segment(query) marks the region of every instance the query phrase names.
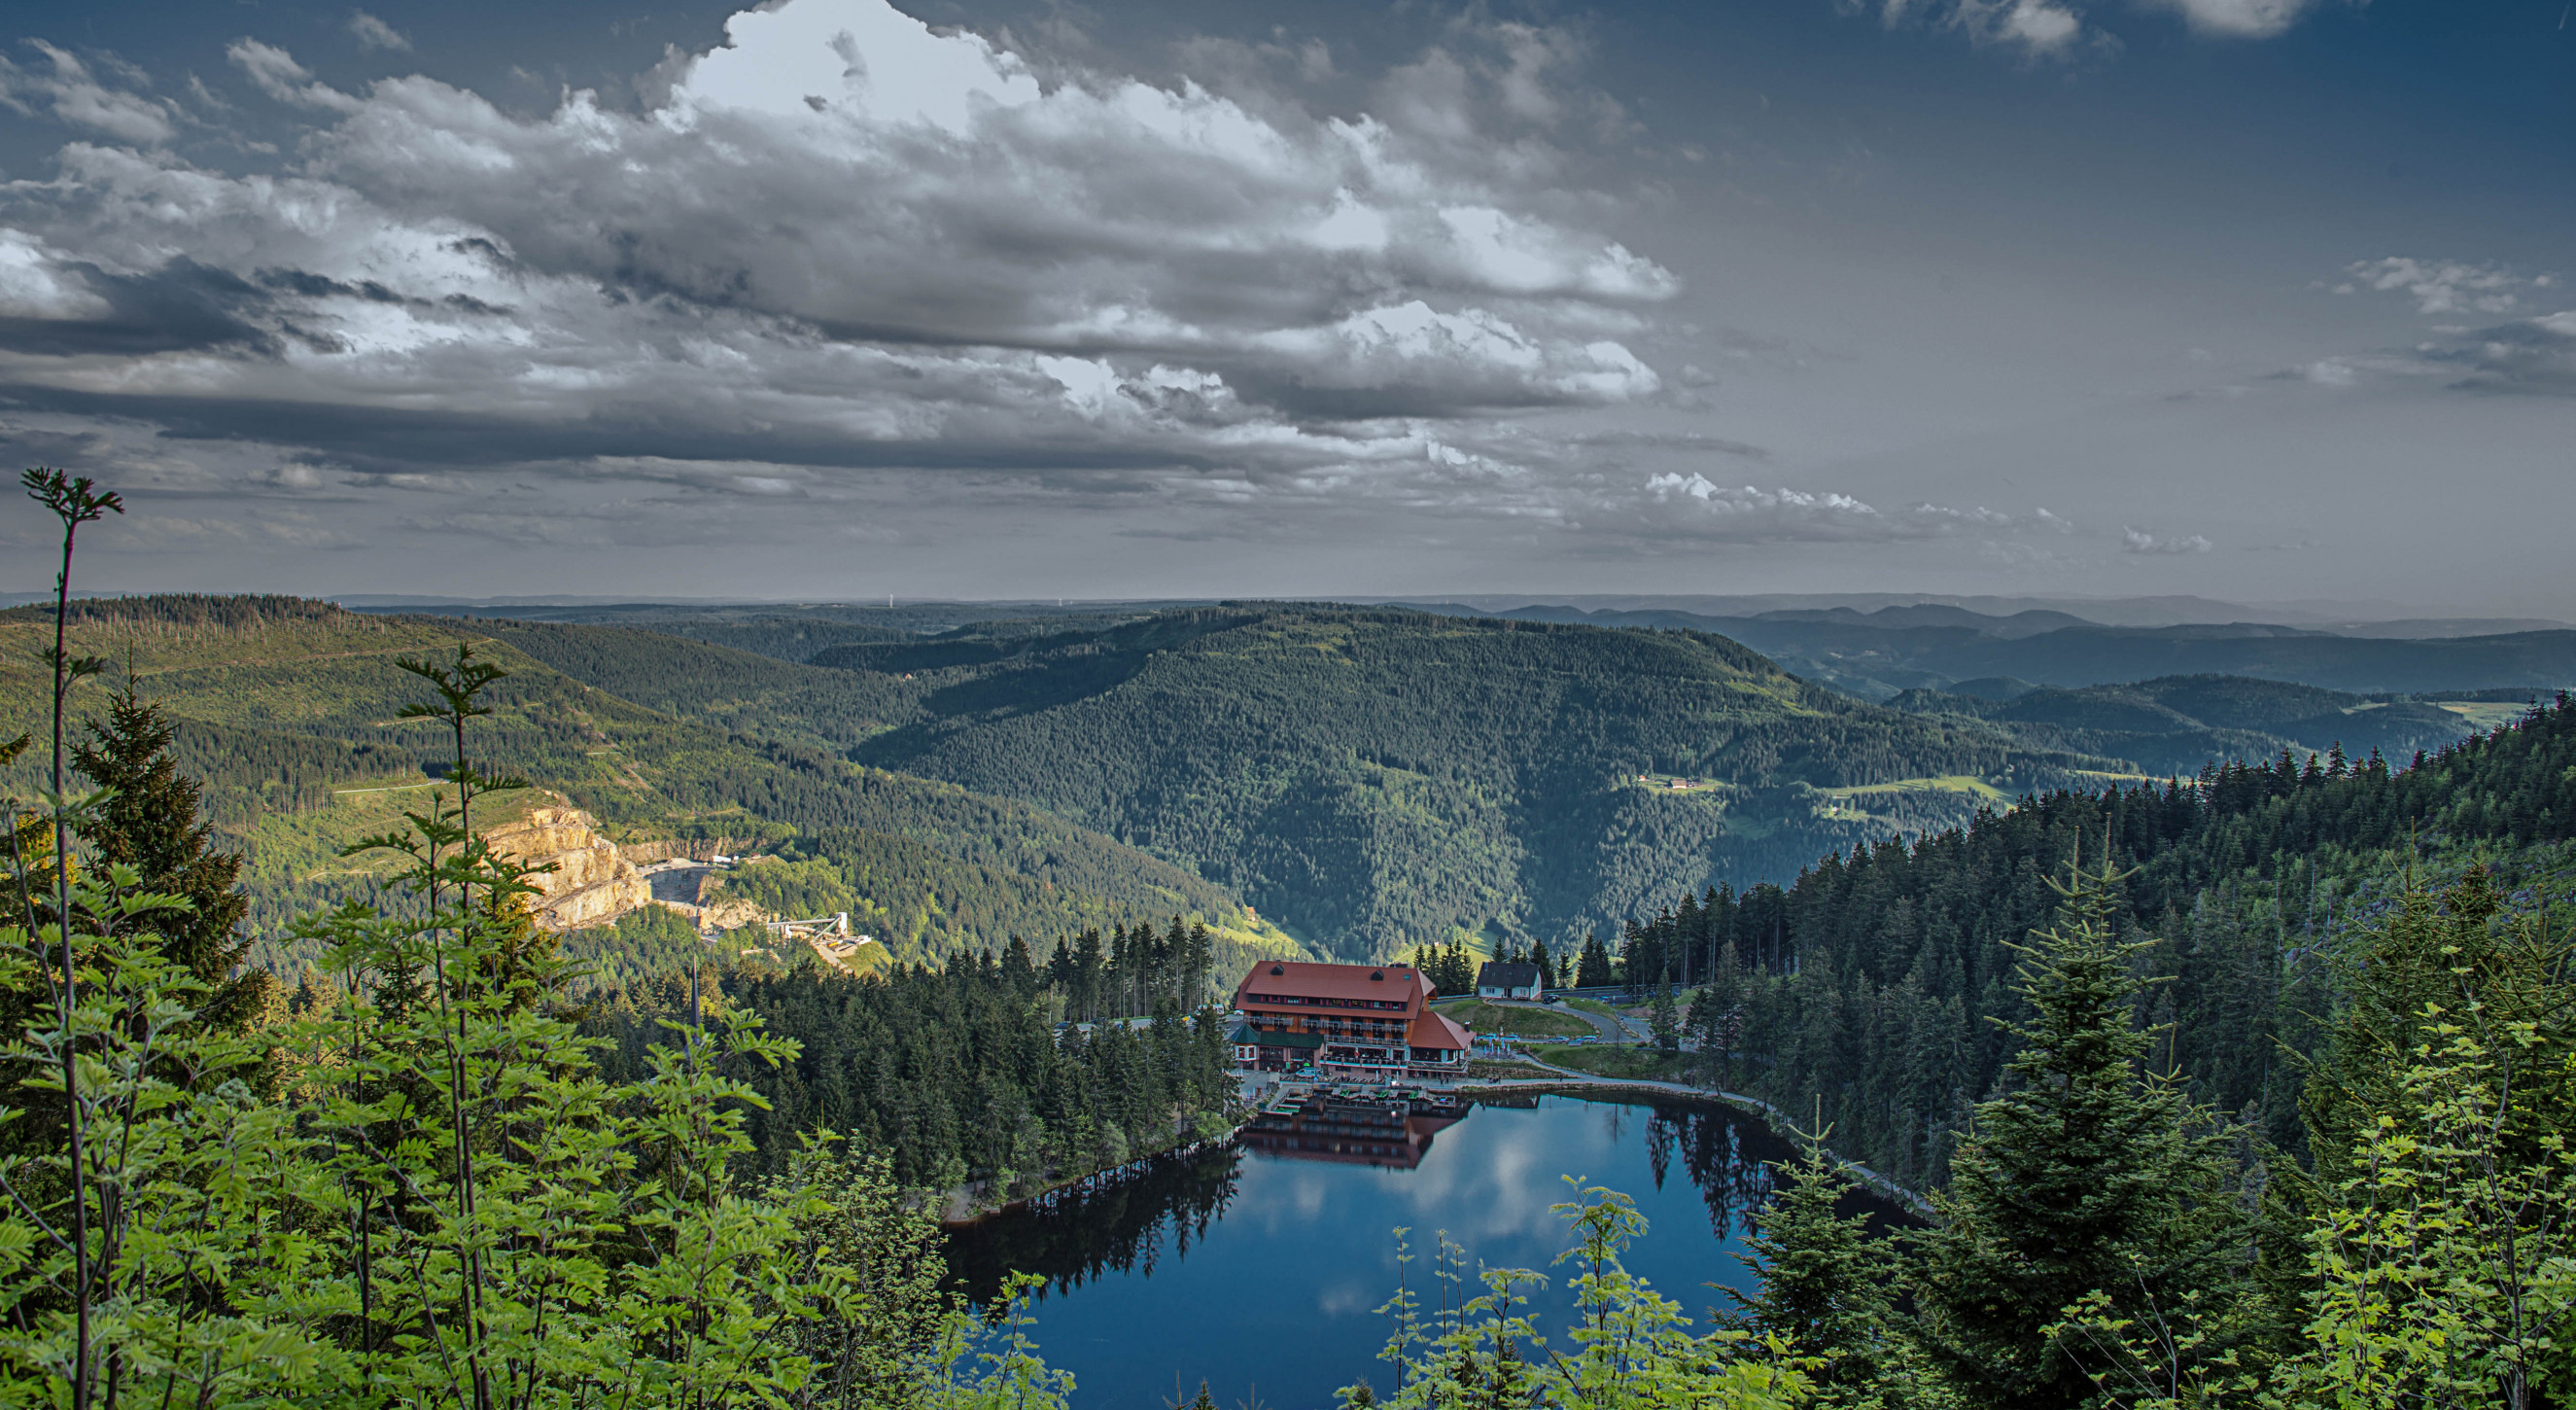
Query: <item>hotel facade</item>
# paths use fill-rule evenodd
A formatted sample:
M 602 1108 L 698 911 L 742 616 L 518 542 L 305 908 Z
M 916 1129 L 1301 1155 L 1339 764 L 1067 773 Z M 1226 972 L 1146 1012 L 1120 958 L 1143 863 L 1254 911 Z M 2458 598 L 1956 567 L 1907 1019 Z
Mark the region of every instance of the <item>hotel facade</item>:
M 1234 1037 L 1238 1065 L 1280 1072 L 1310 1062 L 1328 1077 L 1441 1078 L 1465 1076 L 1471 1040 L 1461 1026 L 1428 1008 L 1435 991 L 1426 977 L 1410 965 L 1356 965 L 1267 960 L 1254 966 L 1237 988 L 1233 1005 L 1243 1020 Z

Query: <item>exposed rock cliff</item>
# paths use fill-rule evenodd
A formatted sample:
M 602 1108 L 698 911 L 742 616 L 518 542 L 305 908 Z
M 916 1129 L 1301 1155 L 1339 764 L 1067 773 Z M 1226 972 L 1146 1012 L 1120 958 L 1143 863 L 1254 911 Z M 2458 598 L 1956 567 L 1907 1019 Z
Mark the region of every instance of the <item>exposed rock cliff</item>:
M 606 924 L 649 903 L 653 896 L 648 882 L 618 848 L 596 832 L 594 819 L 580 810 L 561 806 L 540 806 L 514 822 L 491 830 L 485 835 L 495 853 L 527 865 L 553 865 L 553 870 L 529 878 L 540 894 L 530 902 L 539 925 L 550 930 L 566 930 Z
M 718 897 L 703 907 L 699 918 L 702 931 L 722 932 L 775 919 L 769 912 L 754 902 L 743 899 Z
M 641 866 L 668 860 L 683 860 L 705 863 L 720 855 L 738 854 L 751 849 L 756 844 L 750 839 L 716 838 L 672 839 L 631 843 L 620 848 L 620 855 Z

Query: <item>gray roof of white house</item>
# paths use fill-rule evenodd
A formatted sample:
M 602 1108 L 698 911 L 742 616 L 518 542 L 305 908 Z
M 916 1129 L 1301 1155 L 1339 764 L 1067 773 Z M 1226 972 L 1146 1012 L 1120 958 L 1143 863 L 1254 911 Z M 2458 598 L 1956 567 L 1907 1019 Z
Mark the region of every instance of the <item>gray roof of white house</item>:
M 1541 982 L 1539 968 L 1534 962 L 1485 962 L 1480 969 L 1477 981 L 1478 989 L 1490 988 L 1513 989 L 1533 987 Z

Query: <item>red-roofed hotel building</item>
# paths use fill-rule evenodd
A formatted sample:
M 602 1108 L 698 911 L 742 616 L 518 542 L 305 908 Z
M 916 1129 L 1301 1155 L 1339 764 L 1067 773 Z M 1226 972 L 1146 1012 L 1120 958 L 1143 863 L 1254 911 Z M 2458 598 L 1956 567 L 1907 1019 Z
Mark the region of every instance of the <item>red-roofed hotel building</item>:
M 1455 1022 L 1428 1009 L 1435 990 L 1419 971 L 1408 965 L 1353 965 L 1267 960 L 1254 966 L 1236 990 L 1234 1007 L 1245 1019 L 1235 1044 L 1241 1065 L 1280 1071 L 1300 1061 L 1312 1061 L 1329 1076 L 1463 1077 L 1471 1039 Z

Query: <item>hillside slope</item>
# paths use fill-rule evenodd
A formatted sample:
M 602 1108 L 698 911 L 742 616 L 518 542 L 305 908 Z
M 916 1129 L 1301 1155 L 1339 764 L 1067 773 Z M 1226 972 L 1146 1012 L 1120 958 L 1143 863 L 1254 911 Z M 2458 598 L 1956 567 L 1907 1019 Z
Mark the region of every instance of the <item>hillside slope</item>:
M 1296 933 L 1344 954 L 1380 953 L 1460 931 L 1492 940 L 1609 927 L 1711 880 L 1790 874 L 1825 849 L 1966 817 L 2000 786 L 2013 790 L 2071 780 L 2104 761 L 2020 749 L 1993 728 L 1878 709 L 1797 680 L 1737 643 L 1699 633 L 1610 631 L 1331 607 L 1263 605 L 1168 611 L 1103 630 L 1032 637 L 955 634 L 914 644 L 840 646 L 814 658 L 909 697 L 885 696 L 885 725 L 856 746 L 858 760 L 1029 800 L 1227 883 Z M 1961 787 L 1884 791 L 1868 805 L 1817 791 L 1937 776 L 1962 780 Z
M 2046 794 L 1921 841 L 1822 859 L 1787 888 L 1713 895 L 1650 921 L 1627 945 L 1630 975 L 1700 984 L 1691 1019 L 1705 1040 L 1704 1079 L 1831 1123 L 1838 1149 L 1917 1189 L 1941 1182 L 1977 1100 L 1996 1090 L 2030 1013 L 2014 986 L 2032 928 L 2050 923 L 2058 880 L 2077 859 L 2098 869 L 2107 849 L 2127 902 L 2118 923 L 2146 980 L 2157 1070 L 2179 1072 L 2198 1099 L 2297 1152 L 2303 1057 L 2315 1053 L 2352 969 L 2348 947 L 2380 921 L 2410 884 L 2436 893 L 2482 866 L 2500 904 L 2560 912 L 2576 879 L 2576 706 L 2564 695 L 2505 726 L 2467 738 L 2409 768 L 2229 765 L 2200 784 Z
M 2432 702 L 2378 699 L 2302 685 L 2235 676 L 2177 676 L 2109 686 L 2021 688 L 2004 700 L 1923 690 L 1904 691 L 1889 703 L 1909 712 L 1969 717 L 2003 725 L 2035 748 L 2071 750 L 2130 759 L 2151 774 L 2193 775 L 2214 762 L 2271 759 L 2286 750 L 2301 759 L 2337 749 L 2356 760 L 2375 752 L 2398 762 L 2454 743 L 2476 728 L 2465 714 Z
M 1039 939 L 1088 926 L 1192 914 L 1254 942 L 1236 897 L 1180 868 L 1017 801 L 980 796 L 957 786 L 850 765 L 791 736 L 758 741 L 650 709 L 557 671 L 476 622 L 359 615 L 296 599 L 161 597 L 76 603 L 72 649 L 131 665 L 142 694 L 173 714 L 181 767 L 205 784 L 205 812 L 249 859 L 256 928 L 274 931 L 290 913 L 370 888 L 370 874 L 333 856 L 340 840 L 393 821 L 446 765 L 440 739 L 397 713 L 424 692 L 394 659 L 446 655 L 468 640 L 513 673 L 495 690 L 496 714 L 477 731 L 476 758 L 526 776 L 596 816 L 607 835 L 623 844 L 672 837 L 727 838 L 825 852 L 906 953 L 931 954 L 1020 934 Z M 0 612 L 0 737 L 40 726 L 45 684 L 35 661 L 51 617 L 37 608 Z M 103 687 L 89 684 L 75 698 L 75 715 L 103 711 Z M 8 783 L 21 791 L 34 781 L 23 759 Z M 858 683 L 845 673 L 811 672 L 824 685 Z M 609 654 L 638 633 L 601 642 Z M 730 668 L 766 658 L 727 656 Z

